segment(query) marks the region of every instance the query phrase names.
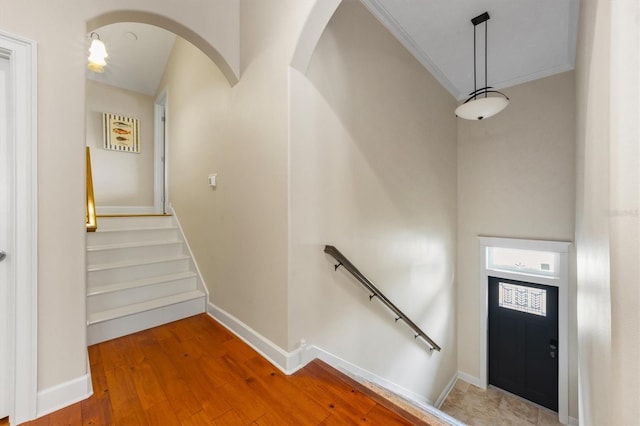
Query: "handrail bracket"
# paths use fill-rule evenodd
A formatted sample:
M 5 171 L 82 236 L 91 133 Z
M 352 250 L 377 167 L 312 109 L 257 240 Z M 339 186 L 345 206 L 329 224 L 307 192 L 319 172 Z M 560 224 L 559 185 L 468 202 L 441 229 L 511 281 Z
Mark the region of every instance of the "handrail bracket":
M 323 251 L 331 256 L 339 262 L 334 267 L 335 272 L 341 265 L 348 271 L 364 286 L 370 291 L 369 300 L 371 301 L 375 296 L 390 309 L 396 315 L 395 320 L 396 324 L 400 319 L 415 332 L 414 339 L 421 337 L 429 346 L 430 352 L 436 351 L 440 351 L 441 347 L 438 345 L 412 321 L 398 308 L 368 279 L 334 246 L 327 245 Z

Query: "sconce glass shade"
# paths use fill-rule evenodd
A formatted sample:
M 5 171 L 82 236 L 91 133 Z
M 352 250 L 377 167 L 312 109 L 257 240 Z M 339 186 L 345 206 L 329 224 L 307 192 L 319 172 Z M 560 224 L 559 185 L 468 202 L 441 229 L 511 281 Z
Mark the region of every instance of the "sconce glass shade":
M 91 71 L 96 72 L 103 72 L 103 68 L 106 64 L 105 60 L 108 56 L 105 45 L 101 40 L 97 39 L 93 39 L 89 50 L 90 54 L 88 58 L 88 67 Z
M 509 99 L 505 96 L 503 95 L 499 97 L 485 97 L 473 99 L 471 98 L 456 108 L 455 113 L 458 117 L 469 120 L 480 120 L 494 116 L 506 108 L 509 103 Z

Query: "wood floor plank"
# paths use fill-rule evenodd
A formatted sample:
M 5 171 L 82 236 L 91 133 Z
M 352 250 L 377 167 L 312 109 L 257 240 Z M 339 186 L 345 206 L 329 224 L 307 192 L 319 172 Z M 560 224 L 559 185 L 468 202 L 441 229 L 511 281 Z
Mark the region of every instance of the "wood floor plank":
M 190 391 L 190 387 L 186 376 L 171 360 L 163 351 L 162 351 L 152 358 L 148 358 L 148 362 L 151 366 L 166 395 L 170 399 Z
M 207 415 L 209 419 L 213 420 L 219 417 L 233 408 L 231 406 L 224 397 L 221 388 L 215 392 L 217 396 L 209 399 L 202 403 L 202 411 Z
M 107 425 L 112 423 L 111 411 L 112 411 L 108 386 L 106 377 L 102 363 L 94 363 L 91 368 L 92 376 L 92 380 L 93 396 L 81 402 L 83 425 Z M 99 351 L 90 352 L 90 357 L 95 356 L 99 358 Z
M 245 364 L 255 375 L 254 380 L 247 381 L 248 385 L 270 406 L 274 408 L 281 416 L 286 416 L 286 420 L 290 420 L 290 424 L 317 424 L 321 422 L 330 414 L 327 409 L 299 389 L 286 380 L 284 374 L 274 367 L 263 358 L 255 355 L 252 359 L 248 360 Z
M 180 340 L 176 338 L 167 338 L 159 341 L 160 345 L 168 356 L 175 362 L 197 360 L 206 352 L 200 343 L 194 340 Z
M 230 356 L 234 358 L 237 362 L 241 363 L 247 361 L 255 356 L 256 352 L 248 345 L 240 339 L 235 338 L 225 341 L 222 345 L 227 348 Z
M 146 415 L 138 399 L 128 399 L 113 409 L 112 417 L 114 425 L 141 426 L 145 426 L 149 425 Z
M 313 392 L 319 399 L 328 396 L 334 396 L 335 401 L 343 401 L 340 405 L 340 409 L 344 408 L 350 412 L 349 417 L 362 417 L 372 409 L 376 402 L 349 383 L 345 382 L 321 367 L 318 363 L 312 362 L 306 366 L 303 370 L 294 375 L 293 380 L 304 382 L 299 386 L 310 386 L 309 392 Z
M 129 370 L 130 368 L 116 367 L 109 369 L 105 369 L 105 375 L 109 392 L 111 404 L 114 411 L 117 410 L 131 399 L 137 399 L 137 394 L 134 382 Z
M 217 418 L 213 420 L 213 424 L 217 426 L 244 426 L 245 424 L 242 419 L 235 410 L 230 410 L 225 413 Z
M 126 336 L 104 342 L 99 348 L 101 359 L 106 371 L 115 367 L 127 367 L 138 363 L 144 360 L 145 355 L 140 346 L 135 343 L 134 339 L 130 336 Z
M 30 426 L 50 426 L 50 421 L 52 414 L 45 416 L 32 421 L 28 423 L 29 425 Z
M 131 368 L 132 376 L 137 395 L 142 407 L 145 411 L 149 408 L 162 402 L 168 400 L 162 386 L 158 380 L 151 365 L 146 362 L 143 362 Z
M 367 421 L 366 417 L 363 417 L 355 419 L 350 418 L 346 418 L 335 413 L 333 413 L 325 419 L 320 425 L 323 426 L 334 426 L 357 425 L 366 425 Z
M 189 418 L 201 411 L 203 408 L 199 400 L 191 391 L 188 391 L 183 394 L 177 395 L 173 395 L 169 398 L 169 402 L 176 416 L 180 422 Z
M 88 353 L 90 362 L 90 366 L 93 368 L 94 365 L 102 362 L 102 360 L 100 352 L 100 347 L 97 345 L 93 345 L 89 347 L 88 348 Z
M 308 376 L 296 375 L 291 379 L 299 388 L 315 400 L 321 403 L 329 409 L 332 418 L 327 421 L 328 423 L 341 422 L 344 424 L 358 424 L 361 420 L 371 409 L 376 404 L 372 401 L 367 404 L 362 404 L 361 400 L 354 404 L 348 400 L 353 397 L 353 392 L 349 391 L 343 392 L 337 392 L 330 387 L 326 387 L 323 383 Z
M 145 410 L 145 414 L 149 425 L 164 425 L 169 426 L 176 425 L 180 425 L 181 423 L 175 414 L 174 410 L 172 406 L 169 402 L 165 400 Z
M 82 424 L 82 413 L 80 405 L 74 403 L 73 405 L 66 407 L 51 414 L 50 423 L 51 425 L 62 426 L 69 426 L 78 425 Z
M 187 420 L 182 421 L 182 425 L 185 426 L 195 426 L 212 425 L 213 423 L 207 416 L 204 412 L 200 411 Z
M 217 322 L 204 314 L 89 347 L 89 353 L 94 393 L 91 398 L 26 424 L 31 426 L 86 425 L 208 425 L 254 425 L 258 426 L 287 425 L 393 425 L 424 424 L 388 402 L 382 402 L 368 389 L 318 361 L 314 361 L 293 375 L 285 375 Z
M 221 388 L 221 392 L 224 398 L 230 405 L 234 409 L 235 409 L 242 418 L 245 424 L 249 424 L 267 413 L 271 411 L 268 405 L 249 387 L 245 381 L 239 380 L 233 380 Z
M 211 399 L 216 397 L 214 392 L 216 388 L 206 376 L 200 367 L 196 362 L 174 364 L 187 383 L 189 388 L 201 404 Z
M 377 403 L 367 415 L 367 423 L 371 425 L 390 426 L 410 426 L 414 424 L 396 415 L 391 411 L 384 407 L 378 404 Z

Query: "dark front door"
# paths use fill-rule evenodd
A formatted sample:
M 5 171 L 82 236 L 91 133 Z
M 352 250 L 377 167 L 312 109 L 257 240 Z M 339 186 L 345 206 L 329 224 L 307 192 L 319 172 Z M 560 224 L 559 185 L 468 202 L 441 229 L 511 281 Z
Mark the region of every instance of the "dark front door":
M 489 278 L 489 383 L 500 388 L 555 411 L 558 407 L 558 290 L 554 287 L 493 277 Z

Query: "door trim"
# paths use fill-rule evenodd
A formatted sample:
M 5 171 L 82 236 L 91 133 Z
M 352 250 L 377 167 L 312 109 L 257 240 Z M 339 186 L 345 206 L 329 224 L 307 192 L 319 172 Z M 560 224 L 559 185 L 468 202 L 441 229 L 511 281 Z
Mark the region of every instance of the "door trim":
M 9 55 L 14 89 L 13 107 L 15 115 L 13 142 L 15 170 L 15 233 L 20 236 L 19 243 L 14 246 L 14 282 L 21 284 L 15 287 L 15 322 L 12 327 L 15 332 L 13 361 L 15 376 L 14 400 L 10 412 L 11 422 L 17 424 L 36 418 L 38 350 L 37 349 L 37 227 L 37 70 L 36 42 L 0 30 L 0 48 Z
M 569 284 L 568 275 L 569 271 L 568 260 L 569 249 L 571 242 L 532 240 L 507 238 L 485 237 L 480 236 L 479 241 L 480 265 L 480 337 L 479 341 L 480 351 L 480 384 L 485 390 L 488 385 L 488 276 L 524 281 L 558 287 L 558 338 L 559 342 L 558 361 L 558 411 L 559 421 L 564 424 L 568 424 L 569 379 L 568 352 L 569 347 L 568 334 L 568 290 Z M 490 269 L 487 266 L 487 251 L 489 247 L 509 248 L 527 250 L 535 250 L 553 252 L 559 254 L 559 272 L 555 278 Z
M 154 207 L 155 213 L 167 213 L 167 202 L 168 197 L 167 184 L 167 130 L 166 112 L 168 105 L 168 90 L 165 88 L 156 99 L 154 105 Z

